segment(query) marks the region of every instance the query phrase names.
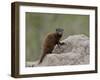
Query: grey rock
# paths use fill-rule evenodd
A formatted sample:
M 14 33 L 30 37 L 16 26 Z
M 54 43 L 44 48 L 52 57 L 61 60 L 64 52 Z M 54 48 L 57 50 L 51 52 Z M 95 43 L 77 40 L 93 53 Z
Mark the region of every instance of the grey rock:
M 50 54 L 46 55 L 46 56 L 41 64 L 40 63 L 39 65 L 37 60 L 36 63 L 34 62 L 30 64 L 27 63 L 28 67 L 29 65 L 34 66 L 53 66 L 68 65 L 76 65 L 89 64 L 89 56 L 90 58 L 89 51 L 89 39 L 86 35 L 82 34 L 78 35 L 71 35 L 67 38 L 61 41 L 62 42 L 66 43 L 65 44 L 60 46 L 60 48 L 56 45 L 52 53 L 53 54 Z

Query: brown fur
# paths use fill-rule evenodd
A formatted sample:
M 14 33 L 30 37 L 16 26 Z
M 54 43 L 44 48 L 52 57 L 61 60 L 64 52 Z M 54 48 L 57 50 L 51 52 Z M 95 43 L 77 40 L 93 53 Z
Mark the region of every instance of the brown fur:
M 60 44 L 60 42 L 59 41 L 62 36 L 63 35 L 60 35 L 55 32 L 56 33 L 49 33 L 46 37 L 43 44 L 43 54 L 41 58 L 39 63 L 41 63 L 46 55 L 50 53 L 52 53 L 53 50 L 56 44 Z

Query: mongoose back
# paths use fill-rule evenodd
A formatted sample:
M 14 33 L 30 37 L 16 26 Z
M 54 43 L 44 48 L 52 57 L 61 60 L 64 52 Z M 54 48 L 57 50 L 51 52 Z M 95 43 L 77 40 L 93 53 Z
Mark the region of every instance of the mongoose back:
M 63 34 L 63 29 L 59 28 L 58 29 L 57 27 L 56 32 L 47 34 L 45 40 L 44 38 L 43 49 L 43 53 L 41 58 L 39 62 L 39 64 L 42 63 L 42 62 L 44 58 L 47 54 L 52 53 L 53 50 L 56 44 L 59 45 L 63 44 L 59 42 L 61 41 L 60 40 Z

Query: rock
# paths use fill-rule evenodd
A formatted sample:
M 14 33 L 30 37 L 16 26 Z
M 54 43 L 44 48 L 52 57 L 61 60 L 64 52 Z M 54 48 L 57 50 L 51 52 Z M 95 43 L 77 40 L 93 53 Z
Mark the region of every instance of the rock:
M 79 35 L 72 35 L 67 38 L 66 39 L 61 41 L 62 42 L 66 43 L 60 47 L 60 48 L 56 45 L 52 53 L 53 54 L 49 54 L 46 56 L 41 64 L 38 64 L 38 60 L 37 63 L 33 64 L 35 66 L 53 66 L 68 65 L 76 65 L 89 64 L 89 38 L 83 34 Z

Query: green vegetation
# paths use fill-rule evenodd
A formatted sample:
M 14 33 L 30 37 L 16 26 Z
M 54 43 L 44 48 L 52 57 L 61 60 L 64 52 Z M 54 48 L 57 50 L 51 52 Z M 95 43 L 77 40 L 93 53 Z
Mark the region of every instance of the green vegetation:
M 64 34 L 62 38 L 63 39 L 67 38 L 69 35 L 80 34 L 84 34 L 88 36 L 89 36 L 89 16 L 87 15 L 79 15 L 63 14 L 55 14 L 39 13 L 34 13 L 26 12 L 26 61 L 34 61 L 38 59 L 39 59 L 39 58 L 42 53 L 42 46 L 43 40 L 47 33 L 54 32 L 55 32 L 56 28 L 60 28 L 59 27 L 64 29 Z

